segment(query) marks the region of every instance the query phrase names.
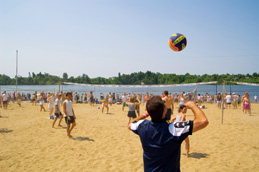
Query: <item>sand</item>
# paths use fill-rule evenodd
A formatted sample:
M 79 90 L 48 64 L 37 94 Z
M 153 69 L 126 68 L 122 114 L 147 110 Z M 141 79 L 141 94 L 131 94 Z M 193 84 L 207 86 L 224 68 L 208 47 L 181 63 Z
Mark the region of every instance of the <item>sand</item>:
M 72 132 L 74 139 L 69 139 L 66 135 L 65 122 L 62 121 L 63 128 L 61 127 L 51 128 L 52 120 L 46 118 L 49 112 L 39 112 L 39 105 L 33 106 L 28 102 L 23 102 L 20 109 L 17 104 L 11 103 L 7 110 L 0 108 L 1 113 L 3 117 L 0 120 L 0 172 L 43 171 L 63 172 L 90 171 L 124 171 L 128 172 L 143 171 L 142 147 L 138 136 L 128 130 L 126 126 L 128 121 L 127 112 L 127 107 L 123 113 L 120 105 L 114 105 L 110 107 L 110 114 L 102 113 L 97 104 L 93 107 L 87 104 L 74 104 L 74 109 L 77 116 L 77 125 Z M 259 171 L 259 104 L 252 104 L 252 115 L 244 115 L 241 109 L 228 109 L 224 110 L 224 124 L 221 124 L 221 110 L 216 108 L 216 104 L 205 104 L 206 108 L 204 111 L 210 122 L 207 128 L 193 134 L 190 138 L 190 158 L 185 158 L 185 143 L 182 144 L 181 169 L 184 172 L 220 172 L 225 171 L 232 172 Z M 193 115 L 190 110 L 187 113 L 187 119 L 193 119 Z M 143 110 L 143 106 L 141 106 L 141 113 Z

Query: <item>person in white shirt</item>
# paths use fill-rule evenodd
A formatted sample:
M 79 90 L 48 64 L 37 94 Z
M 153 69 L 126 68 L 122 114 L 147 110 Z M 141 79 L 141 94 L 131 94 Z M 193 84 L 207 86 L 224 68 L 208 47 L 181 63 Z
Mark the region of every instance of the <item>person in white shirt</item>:
M 63 103 L 63 109 L 65 116 L 65 120 L 67 124 L 67 136 L 70 138 L 72 138 L 71 132 L 76 125 L 75 118 L 76 120 L 76 116 L 73 109 L 72 104 L 72 93 L 70 92 L 69 91 L 66 95 L 66 99 Z
M 10 99 L 10 98 L 6 92 L 5 90 L 2 95 L 3 103 L 4 110 L 5 109 L 7 109 L 8 103 L 8 102 Z
M 58 94 L 56 99 L 54 103 L 55 105 L 55 111 L 54 109 L 55 116 L 52 126 L 52 128 L 56 128 L 54 126 L 56 121 L 59 116 L 60 118 L 60 120 L 58 126 L 62 127 L 61 124 L 60 124 L 63 118 L 63 116 L 60 109 L 61 103 L 60 102 L 61 94 Z
M 231 107 L 232 97 L 230 93 L 226 96 L 225 100 L 226 98 L 226 108 L 230 108 Z
M 258 99 L 256 95 L 254 97 L 254 103 L 257 103 Z

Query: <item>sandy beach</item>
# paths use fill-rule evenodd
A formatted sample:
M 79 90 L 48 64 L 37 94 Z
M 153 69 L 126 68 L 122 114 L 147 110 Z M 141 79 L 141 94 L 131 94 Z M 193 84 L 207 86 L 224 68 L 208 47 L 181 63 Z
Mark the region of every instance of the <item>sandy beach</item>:
M 128 172 L 143 171 L 142 147 L 138 136 L 127 129 L 127 107 L 123 113 L 120 105 L 114 105 L 110 107 L 110 114 L 101 113 L 100 105 L 91 106 L 88 104 L 74 104 L 74 109 L 77 116 L 77 125 L 72 132 L 73 139 L 69 139 L 66 135 L 66 126 L 64 120 L 62 122 L 63 127 L 52 128 L 52 124 L 53 120 L 47 119 L 49 112 L 39 112 L 40 106 L 33 106 L 28 102 L 22 102 L 22 106 L 20 109 L 17 104 L 10 103 L 7 110 L 0 108 L 1 113 L 3 117 L 0 120 L 0 172 L 6 172 L 35 171 L 72 172 L 81 171 L 85 172 L 92 171 L 123 171 Z M 224 171 L 231 172 L 244 172 L 259 171 L 259 104 L 252 104 L 252 115 L 243 114 L 240 106 L 238 109 L 228 109 L 224 110 L 224 123 L 221 125 L 221 110 L 216 107 L 216 104 L 204 104 L 208 108 L 203 110 L 210 121 L 208 127 L 190 136 L 190 158 L 185 158 L 185 143 L 182 144 L 181 169 L 184 172 L 220 172 Z M 192 120 L 194 116 L 190 110 L 187 113 L 187 119 Z M 141 113 L 145 109 L 142 104 Z M 173 113 L 176 114 L 176 108 Z

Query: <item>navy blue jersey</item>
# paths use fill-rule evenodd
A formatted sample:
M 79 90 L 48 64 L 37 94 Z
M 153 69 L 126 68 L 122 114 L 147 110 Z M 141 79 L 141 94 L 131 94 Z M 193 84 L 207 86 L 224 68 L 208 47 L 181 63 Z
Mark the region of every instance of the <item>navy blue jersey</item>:
M 180 172 L 180 163 L 181 143 L 187 136 L 192 134 L 193 125 L 193 121 L 176 122 L 169 124 L 164 119 L 159 122 L 154 122 L 147 120 L 141 120 L 131 124 L 131 129 L 135 134 L 139 135 L 142 145 L 143 149 L 144 171 L 149 172 L 157 171 L 161 171 Z

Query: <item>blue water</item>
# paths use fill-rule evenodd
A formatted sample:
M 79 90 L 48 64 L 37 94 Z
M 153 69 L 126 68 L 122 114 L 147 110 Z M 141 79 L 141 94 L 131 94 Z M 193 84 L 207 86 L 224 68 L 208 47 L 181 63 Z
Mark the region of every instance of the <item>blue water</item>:
M 71 85 L 60 85 L 60 91 L 67 92 L 69 91 L 81 93 L 89 93 L 90 90 L 94 91 L 94 96 L 99 97 L 100 93 L 104 93 L 105 94 L 110 92 L 112 93 L 121 94 L 124 92 L 128 93 L 143 94 L 147 92 L 151 94 L 157 95 L 161 95 L 164 90 L 168 90 L 169 92 L 178 94 L 184 91 L 186 92 L 195 90 L 196 86 L 181 86 L 159 87 L 111 87 L 93 86 Z M 233 85 L 225 85 L 225 89 L 227 93 L 231 91 L 232 93 L 234 92 L 237 94 L 244 95 L 245 91 L 249 93 L 252 103 L 254 95 L 259 96 L 259 86 Z M 59 91 L 59 85 L 18 85 L 18 92 L 25 93 L 33 93 L 36 91 L 53 92 L 55 93 Z M 197 88 L 199 94 L 204 95 L 208 93 L 215 96 L 216 92 L 223 92 L 223 85 L 198 85 Z M 0 85 L 0 91 L 6 91 L 10 93 L 16 90 L 16 85 Z

